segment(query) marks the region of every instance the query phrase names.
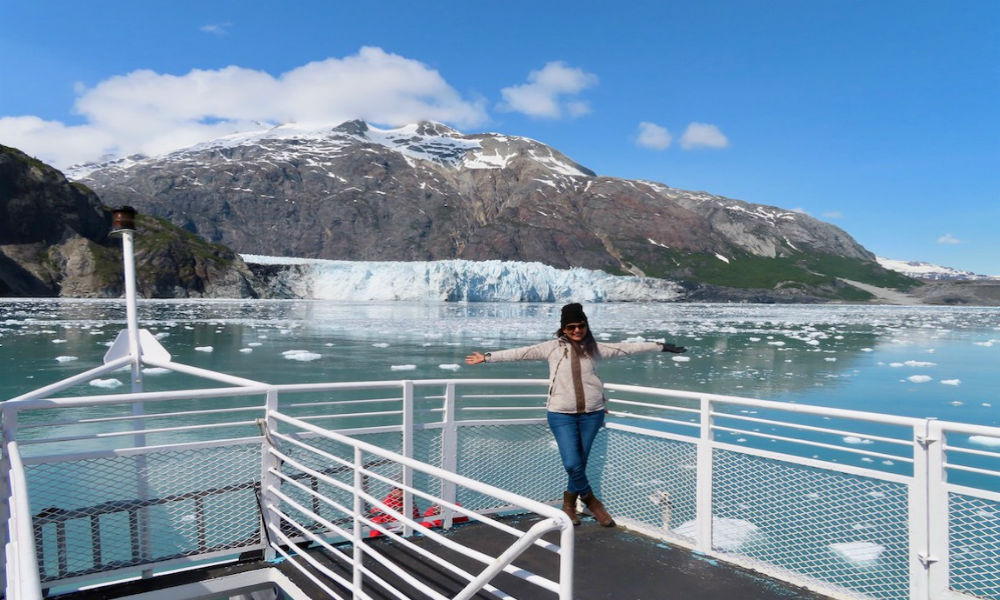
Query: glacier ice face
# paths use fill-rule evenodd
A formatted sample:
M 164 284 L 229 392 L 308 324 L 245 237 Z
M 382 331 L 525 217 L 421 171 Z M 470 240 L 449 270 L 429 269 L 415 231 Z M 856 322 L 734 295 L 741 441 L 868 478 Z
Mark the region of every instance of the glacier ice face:
M 543 264 L 493 260 L 489 261 L 450 260 L 427 262 L 365 262 L 271 257 L 245 254 L 242 259 L 251 264 L 298 265 L 282 274 L 282 286 L 298 298 L 344 301 L 459 301 L 482 302 L 563 302 L 669 301 L 677 299 L 682 295 L 682 288 L 673 281 L 631 276 L 616 276 L 600 271 L 580 268 L 558 269 Z

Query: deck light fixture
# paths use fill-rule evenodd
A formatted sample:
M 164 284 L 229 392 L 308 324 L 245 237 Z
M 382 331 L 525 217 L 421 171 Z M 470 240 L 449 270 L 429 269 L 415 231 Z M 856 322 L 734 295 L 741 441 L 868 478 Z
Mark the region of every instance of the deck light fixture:
M 135 218 L 137 211 L 133 208 L 129 206 L 123 206 L 112 211 L 112 229 L 109 235 L 119 234 L 125 231 L 135 231 Z

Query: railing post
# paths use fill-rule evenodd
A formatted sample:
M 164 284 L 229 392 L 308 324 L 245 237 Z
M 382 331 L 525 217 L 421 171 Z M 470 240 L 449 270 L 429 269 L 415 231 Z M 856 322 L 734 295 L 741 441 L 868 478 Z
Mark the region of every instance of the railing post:
M 926 562 L 928 594 L 928 598 L 945 598 L 949 588 L 950 559 L 949 554 L 949 534 L 950 506 L 947 485 L 947 476 L 945 446 L 946 440 L 943 423 L 934 419 L 928 419 L 926 441 L 927 466 L 926 487 L 928 514 L 928 541 Z
M 0 415 L 0 532 L 1 536 L 0 540 L 5 541 L 11 539 L 12 534 L 8 526 L 11 515 L 10 504 L 12 497 L 12 489 L 10 485 L 11 475 L 11 460 L 8 454 L 8 444 L 16 441 L 17 419 L 17 411 L 4 409 Z M 6 574 L 7 570 L 7 559 L 6 552 L 0 552 L 0 589 L 7 590 Z
M 451 473 L 457 473 L 458 468 L 457 459 L 458 449 L 456 413 L 456 394 L 455 383 L 449 382 L 445 387 L 441 449 L 441 468 Z M 455 503 L 457 499 L 456 485 L 450 481 L 442 481 L 440 488 L 441 498 L 446 502 Z M 448 528 L 452 525 L 453 511 L 448 510 L 443 513 L 443 527 Z
M 913 425 L 913 476 L 909 488 L 908 529 L 910 562 L 910 600 L 930 600 L 928 581 L 929 563 L 933 555 L 931 551 L 929 533 L 931 513 L 929 506 L 929 447 L 933 441 L 929 433 L 929 420 Z
M 697 532 L 696 548 L 703 552 L 711 552 L 713 545 L 713 459 L 712 403 L 710 399 L 704 397 L 700 399 L 700 434 L 697 449 L 696 517 Z
M 401 454 L 407 458 L 414 459 L 414 386 L 413 381 L 407 380 L 402 382 L 403 386 L 403 410 L 402 445 Z M 413 483 L 413 473 L 411 468 L 404 465 L 402 469 L 403 501 L 402 514 L 409 518 L 413 513 L 413 494 L 409 491 Z M 407 537 L 413 534 L 412 527 L 404 522 L 403 531 L 403 536 Z
M 362 569 L 363 551 L 361 546 L 363 542 L 362 533 L 362 522 L 360 517 L 363 513 L 364 508 L 361 493 L 363 483 L 362 470 L 364 466 L 363 459 L 363 452 L 360 447 L 354 446 L 354 471 L 353 483 L 354 491 L 353 504 L 352 577 L 352 599 L 362 598 L 363 573 Z
M 277 515 L 268 508 L 278 502 L 272 495 L 271 488 L 280 486 L 280 480 L 272 471 L 280 469 L 280 463 L 272 452 L 272 440 L 275 439 L 272 434 L 276 432 L 277 423 L 273 416 L 278 409 L 278 391 L 274 388 L 267 390 L 266 397 L 265 412 L 262 430 L 263 438 L 261 446 L 261 482 L 260 486 L 261 512 L 261 542 L 264 546 L 264 559 L 270 561 L 276 557 L 276 551 L 269 542 L 269 532 L 271 528 L 279 525 Z

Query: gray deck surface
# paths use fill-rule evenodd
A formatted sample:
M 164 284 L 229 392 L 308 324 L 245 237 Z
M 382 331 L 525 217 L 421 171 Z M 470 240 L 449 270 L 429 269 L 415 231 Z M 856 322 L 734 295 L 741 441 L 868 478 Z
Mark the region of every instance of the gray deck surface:
M 584 518 L 582 524 L 575 528 L 575 600 L 826 600 L 825 596 L 619 528 L 602 528 L 589 518 Z M 427 562 L 397 541 L 382 537 L 367 541 L 401 566 L 390 571 L 369 558 L 364 561 L 373 571 L 411 598 L 428 598 L 399 577 L 399 572 L 405 570 L 448 598 L 463 588 L 465 581 Z M 60 596 L 65 600 L 105 600 L 142 592 L 273 565 L 256 560 L 101 588 Z M 484 525 L 458 525 L 446 533 L 449 538 L 493 556 L 499 555 L 513 539 Z M 519 600 L 555 600 L 556 595 L 508 574 L 501 574 L 491 583 Z M 515 563 L 521 567 L 555 580 L 559 563 L 551 553 L 534 547 Z M 276 565 L 312 598 L 322 599 L 330 597 L 285 560 Z M 310 548 L 307 552 L 350 580 L 351 576 L 325 550 Z M 476 573 L 482 569 L 482 564 L 446 551 L 436 553 L 453 561 L 469 572 Z M 377 586 L 366 586 L 365 591 L 377 600 L 396 598 Z M 524 531 L 534 524 L 534 520 L 516 517 L 504 519 L 508 523 Z M 441 549 L 440 545 L 421 535 L 410 540 L 429 549 Z M 343 597 L 351 597 L 339 585 L 328 580 L 330 587 Z M 475 598 L 496 600 L 495 596 L 481 591 Z M 352 546 L 346 545 L 338 550 L 350 554 Z
M 575 528 L 575 600 L 668 600 L 821 600 L 827 597 L 702 555 L 618 528 L 601 528 L 592 519 L 584 518 L 580 526 Z M 448 597 L 462 589 L 464 582 L 447 572 L 422 560 L 398 542 L 381 538 L 370 542 L 436 590 Z M 456 526 L 447 535 L 453 540 L 495 556 L 499 555 L 513 539 L 482 525 Z M 555 595 L 507 574 L 502 574 L 491 583 L 518 599 L 532 600 L 555 599 Z M 559 565 L 550 552 L 533 549 L 514 564 L 555 580 Z M 372 562 L 372 569 L 413 598 L 426 598 L 424 594 L 416 592 L 393 572 L 389 572 Z M 449 555 L 450 559 L 474 574 L 482 569 L 481 565 L 464 557 Z M 506 521 L 522 530 L 529 528 L 535 521 L 523 518 Z M 427 548 L 440 548 L 439 544 L 419 536 L 412 541 Z M 378 600 L 394 598 L 374 588 L 365 590 Z M 310 587 L 302 576 L 295 574 L 295 579 L 305 589 Z M 474 598 L 495 600 L 495 596 L 482 592 Z M 293 570 L 286 566 L 281 570 L 293 577 Z

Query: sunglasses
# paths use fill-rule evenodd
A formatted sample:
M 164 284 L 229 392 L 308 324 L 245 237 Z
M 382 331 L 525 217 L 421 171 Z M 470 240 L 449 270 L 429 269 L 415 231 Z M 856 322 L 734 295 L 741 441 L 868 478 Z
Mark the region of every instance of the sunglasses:
M 563 329 L 567 331 L 584 330 L 588 328 L 587 323 L 572 323 L 564 326 Z

